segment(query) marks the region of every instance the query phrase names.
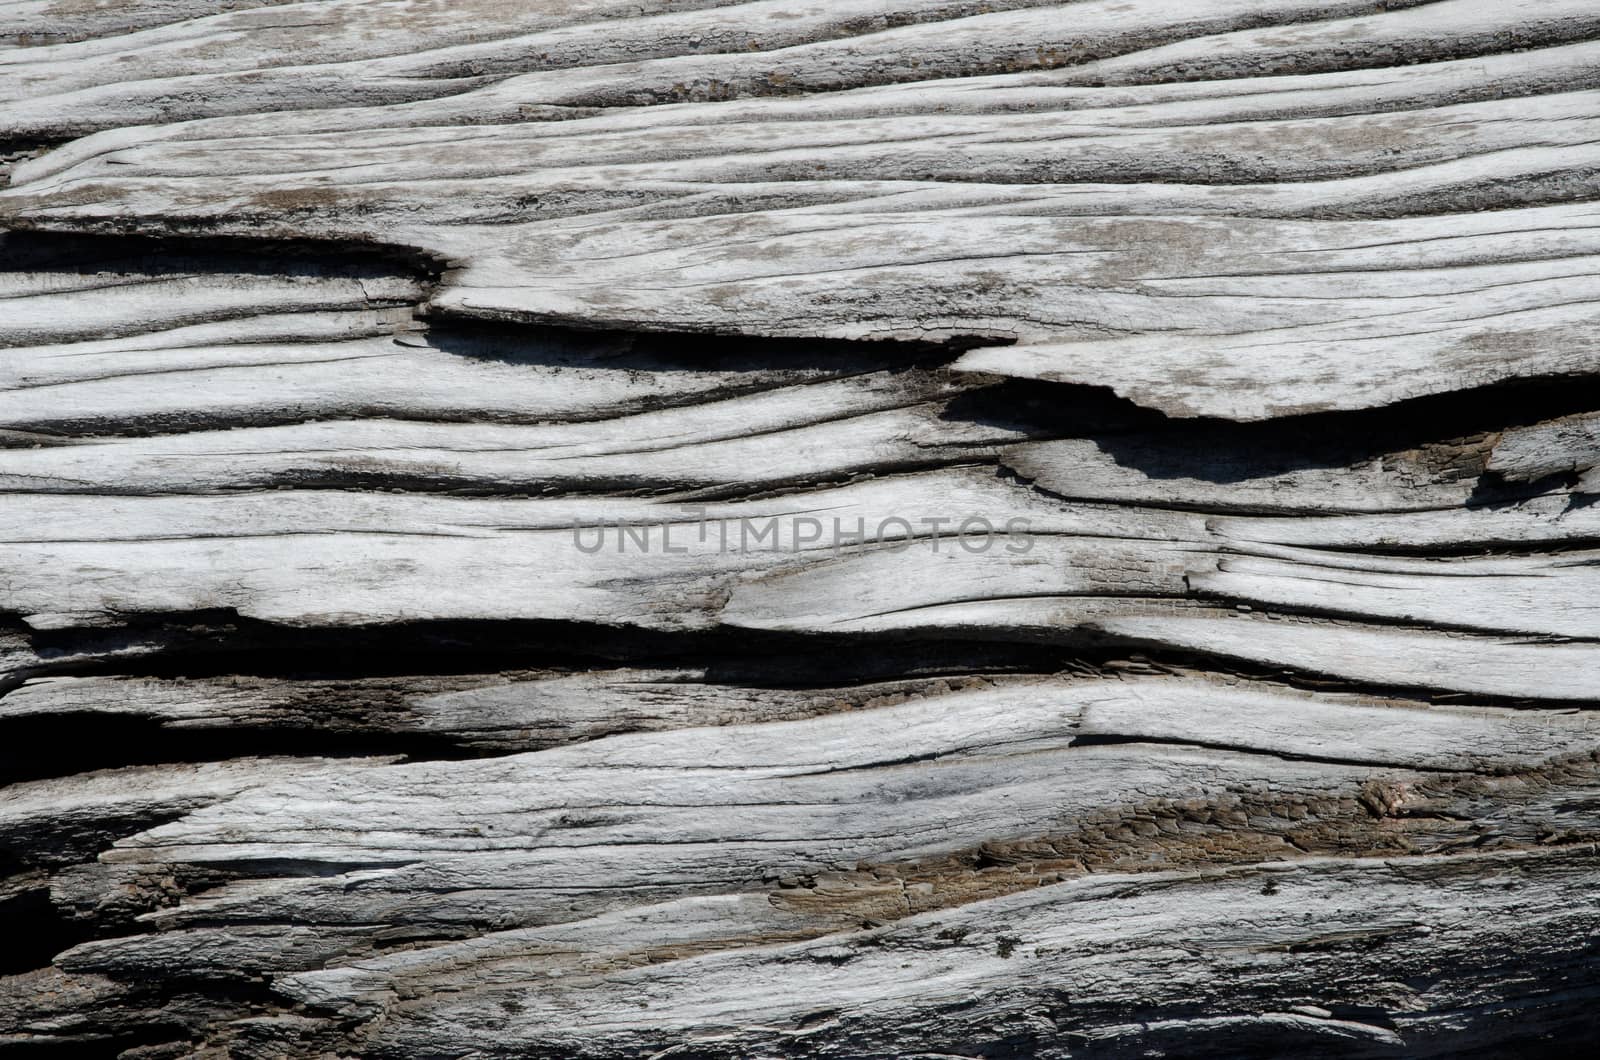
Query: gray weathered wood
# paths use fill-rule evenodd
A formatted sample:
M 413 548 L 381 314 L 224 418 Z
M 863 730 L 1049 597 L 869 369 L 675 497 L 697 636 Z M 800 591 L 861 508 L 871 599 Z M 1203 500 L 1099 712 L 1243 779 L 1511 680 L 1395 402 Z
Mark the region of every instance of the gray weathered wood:
M 0 1048 L 156 1058 L 1472 1056 L 1572 1053 L 1599 1035 L 1600 729 L 1600 316 L 1600 10 L 1589 0 L 829 0 L 581 0 L 25 3 L 0 10 L 0 974 Z

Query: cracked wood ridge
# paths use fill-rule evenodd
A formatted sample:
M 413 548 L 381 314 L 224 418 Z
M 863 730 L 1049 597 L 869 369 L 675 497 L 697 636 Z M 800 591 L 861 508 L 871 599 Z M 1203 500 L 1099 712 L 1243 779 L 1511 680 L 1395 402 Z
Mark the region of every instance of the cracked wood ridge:
M 0 1046 L 26 1056 L 168 1058 L 1339 1057 L 1566 1055 L 1600 1032 L 1600 8 L 1593 0 L 398 0 L 17 0 L 0 14 Z

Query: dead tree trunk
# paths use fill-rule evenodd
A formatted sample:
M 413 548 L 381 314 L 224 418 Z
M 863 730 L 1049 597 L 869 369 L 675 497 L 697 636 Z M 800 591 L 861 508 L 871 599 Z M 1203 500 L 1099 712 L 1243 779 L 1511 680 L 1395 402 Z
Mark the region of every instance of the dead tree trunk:
M 828 0 L 573 0 L 27 3 L 0 11 L 0 609 L 1 1044 L 39 1055 L 157 1058 L 1484 1056 L 1571 1050 L 1600 1034 L 1600 328 L 1600 7 L 1592 0 Z

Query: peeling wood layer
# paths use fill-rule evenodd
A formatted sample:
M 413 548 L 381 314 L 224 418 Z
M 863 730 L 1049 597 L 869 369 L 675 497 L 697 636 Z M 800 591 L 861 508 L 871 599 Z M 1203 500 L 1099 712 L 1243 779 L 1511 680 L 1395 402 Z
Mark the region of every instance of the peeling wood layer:
M 128 1059 L 250 1057 L 1498 1056 L 1566 1051 L 1595 1037 L 1600 806 L 1600 358 L 1595 347 L 1600 13 L 1580 0 L 995 0 L 371 3 L 367 0 L 27 2 L 0 11 L 0 752 L 0 1049 Z

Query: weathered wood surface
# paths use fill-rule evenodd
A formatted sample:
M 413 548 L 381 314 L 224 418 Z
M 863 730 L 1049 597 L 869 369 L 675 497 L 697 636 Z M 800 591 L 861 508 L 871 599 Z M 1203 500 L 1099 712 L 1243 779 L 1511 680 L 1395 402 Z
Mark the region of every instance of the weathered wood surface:
M 429 3 L 146 0 L 9 4 L 0 15 L 0 411 L 0 1047 L 41 1055 L 305 1057 L 1494 1056 L 1574 1051 L 1600 1034 L 1600 384 L 1600 184 L 1600 12 L 1590 0 L 1261 0 Z

